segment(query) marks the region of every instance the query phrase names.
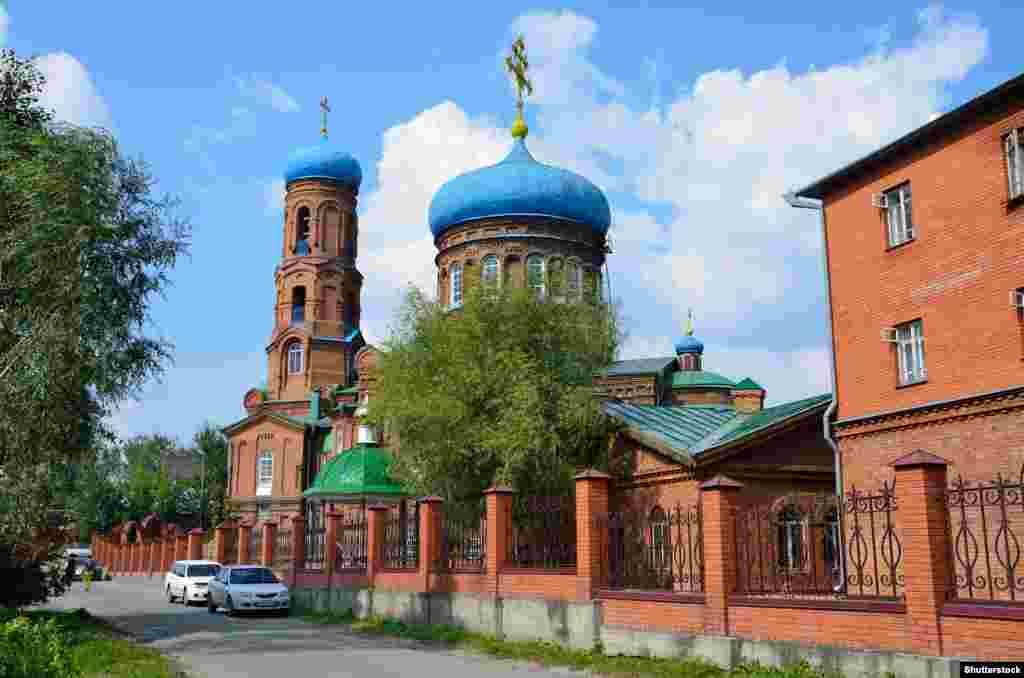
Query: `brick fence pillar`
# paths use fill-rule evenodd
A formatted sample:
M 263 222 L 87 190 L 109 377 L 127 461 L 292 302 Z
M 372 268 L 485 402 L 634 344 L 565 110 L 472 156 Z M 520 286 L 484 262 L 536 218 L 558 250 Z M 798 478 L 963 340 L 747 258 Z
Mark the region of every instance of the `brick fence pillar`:
M 252 564 L 253 554 L 250 553 L 250 534 L 254 526 L 244 523 L 239 525 L 238 530 L 238 564 Z
M 703 521 L 705 595 L 704 632 L 715 635 L 728 635 L 730 630 L 728 615 L 728 597 L 734 592 L 737 568 L 735 546 L 735 512 L 738 494 L 742 484 L 721 474 L 700 484 L 702 517 Z
M 903 570 L 905 574 L 907 616 L 909 624 L 911 649 L 924 655 L 942 656 L 940 611 L 948 595 L 951 569 L 951 548 L 947 525 L 947 510 L 944 499 L 947 481 L 947 460 L 922 450 L 917 450 L 892 462 L 896 474 L 895 489 L 897 507 L 896 520 L 903 548 Z
M 298 570 L 303 569 L 305 562 L 305 522 L 304 517 L 300 514 L 296 514 L 291 517 L 292 541 L 291 567 L 293 587 Z
M 384 553 L 385 524 L 389 506 L 379 503 L 367 506 L 367 576 L 369 587 L 374 588 L 376 574 L 383 569 L 384 563 L 383 557 Z
M 267 567 L 272 567 L 274 559 L 274 544 L 276 533 L 277 523 L 274 521 L 267 521 L 262 524 L 263 536 L 262 534 L 261 554 L 259 554 L 259 563 Z
M 593 469 L 588 469 L 575 477 L 578 594 L 582 600 L 590 600 L 596 595 L 596 591 L 606 585 L 605 546 L 604 541 L 607 537 L 607 529 L 596 522 L 608 514 L 610 475 Z
M 224 564 L 226 557 L 226 550 L 225 535 L 228 528 L 224 523 L 214 528 L 214 559 L 219 563 Z
M 430 573 L 440 558 L 441 529 L 443 518 L 443 499 L 436 495 L 423 498 L 419 500 L 419 537 L 418 574 L 421 586 L 420 590 L 426 592 L 430 590 Z
M 186 533 L 183 532 L 176 535 L 176 539 L 175 560 L 184 560 L 188 558 L 188 537 Z
M 193 560 L 198 560 L 203 559 L 203 554 L 202 552 L 204 531 L 200 528 L 195 528 L 188 533 L 188 559 Z
M 500 596 L 500 573 L 506 566 L 508 559 L 509 539 L 512 516 L 512 504 L 515 490 L 508 487 L 492 487 L 484 491 L 486 506 L 486 591 L 493 596 Z

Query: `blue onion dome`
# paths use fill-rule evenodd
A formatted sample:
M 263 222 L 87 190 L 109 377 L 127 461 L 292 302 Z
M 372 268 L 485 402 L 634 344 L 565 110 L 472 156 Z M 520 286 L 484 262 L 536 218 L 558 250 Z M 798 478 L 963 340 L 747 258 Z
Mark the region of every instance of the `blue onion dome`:
M 676 355 L 688 354 L 702 354 L 704 350 L 704 346 L 702 342 L 690 334 L 687 334 L 678 341 L 675 345 Z
M 433 198 L 429 210 L 429 223 L 435 239 L 454 226 L 481 218 L 538 216 L 588 225 L 597 235 L 607 234 L 611 220 L 610 207 L 605 195 L 589 180 L 573 172 L 538 162 L 525 146 L 524 133 L 516 135 L 512 150 L 502 162 L 457 176 L 443 185 Z
M 295 150 L 290 154 L 284 174 L 286 185 L 299 179 L 324 179 L 334 181 L 358 192 L 362 177 L 361 166 L 351 154 L 333 147 L 325 137 L 318 145 Z

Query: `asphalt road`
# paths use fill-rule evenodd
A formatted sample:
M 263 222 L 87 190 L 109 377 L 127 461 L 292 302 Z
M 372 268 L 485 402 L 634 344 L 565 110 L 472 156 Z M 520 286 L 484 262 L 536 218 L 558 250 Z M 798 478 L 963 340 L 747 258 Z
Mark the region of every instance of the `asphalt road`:
M 71 592 L 47 605 L 54 609 L 86 608 L 91 614 L 102 617 L 140 641 L 182 660 L 196 678 L 277 678 L 290 675 L 337 677 L 384 678 L 408 676 L 455 678 L 474 678 L 481 676 L 500 678 L 546 678 L 584 675 L 565 669 L 548 669 L 527 663 L 501 661 L 446 650 L 414 641 L 354 634 L 343 626 L 317 626 L 295 617 L 227 617 L 222 612 L 211 615 L 205 607 L 167 603 L 161 587 L 162 577 L 133 577 L 95 583 L 87 594 L 79 581 L 75 583 Z

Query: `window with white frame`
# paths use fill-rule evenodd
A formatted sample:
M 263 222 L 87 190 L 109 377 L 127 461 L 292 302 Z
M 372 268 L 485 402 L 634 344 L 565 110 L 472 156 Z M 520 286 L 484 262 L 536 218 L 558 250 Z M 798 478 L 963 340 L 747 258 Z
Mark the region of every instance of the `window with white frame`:
M 290 344 L 287 351 L 288 363 L 288 374 L 302 374 L 304 366 L 304 349 L 301 342 L 297 341 Z
M 483 258 L 481 269 L 481 280 L 486 291 L 494 291 L 499 286 L 499 265 L 497 255 L 488 255 Z
M 778 546 L 779 566 L 783 569 L 793 570 L 801 568 L 803 563 L 803 518 L 800 513 L 792 508 L 787 508 L 778 515 Z
M 258 454 L 257 463 L 257 479 L 256 496 L 268 496 L 272 494 L 273 476 L 273 456 L 271 451 L 264 451 Z
M 450 270 L 450 295 L 449 308 L 455 308 L 460 307 L 463 301 L 462 268 L 461 264 L 454 264 Z
M 528 286 L 534 293 L 538 299 L 544 299 L 546 291 L 546 275 L 544 258 L 540 255 L 535 255 L 528 256 L 527 263 L 527 282 Z
M 579 300 L 582 290 L 582 270 L 580 266 L 577 262 L 570 261 L 567 265 L 566 272 L 566 278 L 567 296 L 569 300 Z
M 923 328 L 921 319 L 909 322 L 895 327 L 895 338 L 899 376 L 899 384 L 904 385 L 924 381 L 927 375 L 925 365 L 924 351 Z
M 888 229 L 888 245 L 892 247 L 905 243 L 914 239 L 915 235 L 912 214 L 910 181 L 884 193 L 886 217 Z
M 1024 197 L 1024 159 L 1021 154 L 1024 149 L 1024 129 L 1014 129 L 1004 137 L 1004 155 L 1007 169 L 1008 185 L 1008 198 L 1012 200 Z

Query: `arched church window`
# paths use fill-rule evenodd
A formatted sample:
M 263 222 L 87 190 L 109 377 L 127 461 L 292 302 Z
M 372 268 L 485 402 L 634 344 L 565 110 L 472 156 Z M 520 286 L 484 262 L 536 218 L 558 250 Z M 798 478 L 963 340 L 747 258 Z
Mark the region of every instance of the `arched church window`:
M 273 478 L 273 454 L 269 451 L 263 451 L 259 453 L 257 460 L 257 481 L 256 496 L 268 496 L 272 494 Z
M 499 285 L 499 270 L 498 259 L 496 255 L 488 255 L 482 259 L 481 273 L 481 277 L 485 290 L 494 291 Z
M 801 568 L 803 563 L 804 540 L 803 529 L 804 525 L 803 516 L 795 508 L 787 507 L 779 513 L 777 521 L 778 529 L 778 558 L 780 568 L 792 570 Z
M 527 285 L 534 293 L 538 299 L 544 299 L 546 291 L 546 279 L 545 262 L 542 256 L 534 254 L 528 257 L 527 262 Z
M 296 255 L 308 255 L 310 251 L 308 242 L 310 225 L 310 211 L 308 207 L 303 206 L 298 209 L 296 216 L 296 241 L 294 250 Z
M 582 270 L 577 262 L 570 261 L 567 265 L 566 270 L 566 279 L 567 295 L 569 300 L 575 301 L 580 298 L 582 290 Z
M 299 286 L 292 289 L 292 298 L 291 325 L 300 325 L 304 323 L 304 315 L 306 299 L 305 287 Z
M 450 308 L 456 308 L 461 306 L 463 301 L 463 291 L 462 268 L 462 264 L 456 264 L 452 266 L 450 274 L 450 291 L 449 304 Z
M 288 366 L 288 374 L 302 374 L 304 365 L 304 349 L 301 342 L 297 341 L 289 345 L 287 352 Z

